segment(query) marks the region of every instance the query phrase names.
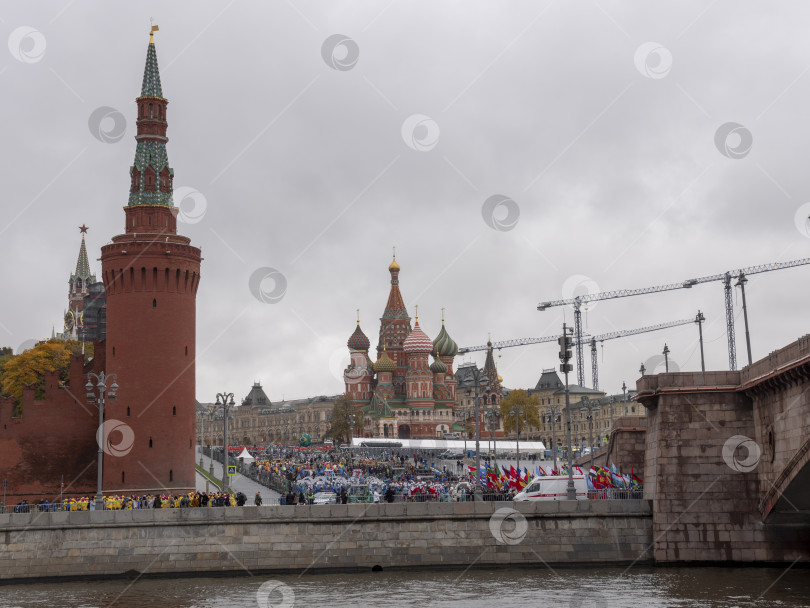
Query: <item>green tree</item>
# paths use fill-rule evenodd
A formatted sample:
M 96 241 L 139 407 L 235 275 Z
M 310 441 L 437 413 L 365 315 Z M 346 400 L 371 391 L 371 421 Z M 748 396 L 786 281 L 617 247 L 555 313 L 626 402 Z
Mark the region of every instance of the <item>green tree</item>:
M 501 402 L 500 407 L 501 416 L 505 432 L 509 433 L 514 432 L 518 427 L 517 423 L 519 420 L 519 430 L 527 434 L 529 425 L 536 428 L 541 425 L 540 417 L 538 408 L 539 400 L 535 394 L 531 396 L 523 389 L 512 390 Z
M 347 439 L 350 437 L 356 437 L 362 434 L 364 415 L 359 405 L 355 404 L 349 394 L 342 394 L 335 402 L 331 417 L 331 427 L 327 435 L 329 437 Z M 349 428 L 352 427 L 351 418 L 354 414 L 354 429 Z
M 0 392 L 14 397 L 18 404 L 21 402 L 24 384 L 36 384 L 37 398 L 42 398 L 44 388 L 44 377 L 46 372 L 58 370 L 60 381 L 66 382 L 69 378 L 70 354 L 81 354 L 82 347 L 79 342 L 51 339 L 42 342 L 18 355 L 0 357 Z

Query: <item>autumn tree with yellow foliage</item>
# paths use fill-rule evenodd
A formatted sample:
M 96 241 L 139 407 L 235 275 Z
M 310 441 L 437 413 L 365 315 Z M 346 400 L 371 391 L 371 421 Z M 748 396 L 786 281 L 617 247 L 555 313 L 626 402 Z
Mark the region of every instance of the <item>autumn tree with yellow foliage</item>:
M 82 354 L 82 344 L 73 340 L 64 341 L 56 339 L 51 339 L 42 342 L 18 355 L 11 355 L 7 354 L 0 357 L 0 393 L 14 397 L 18 405 L 22 402 L 23 384 L 36 384 L 36 398 L 42 398 L 44 391 L 44 378 L 46 373 L 52 371 L 58 371 L 60 381 L 65 382 L 69 379 L 70 354 Z M 92 357 L 92 345 L 85 345 L 85 357 Z

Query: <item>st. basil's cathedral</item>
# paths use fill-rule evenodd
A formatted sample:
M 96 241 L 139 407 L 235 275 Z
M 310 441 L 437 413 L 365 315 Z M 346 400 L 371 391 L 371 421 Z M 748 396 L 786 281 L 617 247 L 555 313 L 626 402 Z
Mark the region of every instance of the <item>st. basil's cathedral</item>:
M 359 321 L 347 344 L 351 360 L 344 373 L 346 393 L 354 403 L 360 405 L 364 416 L 364 436 L 371 437 L 412 438 L 417 439 L 440 438 L 454 429 L 455 413 L 459 405 L 457 398 L 457 378 L 453 371 L 454 358 L 458 353 L 458 346 L 447 333 L 443 314 L 441 331 L 433 342 L 419 326 L 418 310 L 413 327 L 399 288 L 400 267 L 395 256 L 388 269 L 391 276 L 389 297 L 381 319 L 376 361 L 372 362 L 369 355 L 370 341 L 360 327 Z M 433 362 L 428 362 L 432 354 Z

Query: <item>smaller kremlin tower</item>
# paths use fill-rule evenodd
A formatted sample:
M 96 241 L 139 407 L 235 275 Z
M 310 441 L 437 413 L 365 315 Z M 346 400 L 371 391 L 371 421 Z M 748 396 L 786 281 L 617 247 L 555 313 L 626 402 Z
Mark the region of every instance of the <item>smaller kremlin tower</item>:
M 91 342 L 95 340 L 104 340 L 106 332 L 105 301 L 105 293 L 103 283 L 96 280 L 96 276 L 91 273 L 85 240 L 88 227 L 82 224 L 79 228 L 81 235 L 81 243 L 75 269 L 69 279 L 68 307 L 63 314 L 63 325 L 64 331 L 54 336 L 64 340 L 75 340 L 83 342 Z

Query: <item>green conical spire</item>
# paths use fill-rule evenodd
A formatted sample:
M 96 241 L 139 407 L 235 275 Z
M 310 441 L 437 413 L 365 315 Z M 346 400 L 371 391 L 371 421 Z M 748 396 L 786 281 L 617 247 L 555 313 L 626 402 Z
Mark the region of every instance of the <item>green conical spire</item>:
M 131 184 L 128 205 L 157 205 L 173 207 L 172 197 L 174 171 L 169 165 L 166 147 L 167 140 L 166 133 L 167 128 L 166 111 L 168 102 L 163 96 L 154 41 L 152 32 L 148 47 L 141 96 L 137 98 L 138 110 L 135 159 L 130 171 Z M 153 32 L 158 28 L 154 25 Z
M 158 66 L 154 41 L 152 33 L 150 35 L 150 41 L 148 48 L 141 93 L 141 97 L 163 97 L 159 71 Z
M 89 278 L 91 274 L 89 264 L 85 242 L 84 234 L 82 234 L 82 239 L 76 267 L 75 275 L 80 278 L 85 280 Z

